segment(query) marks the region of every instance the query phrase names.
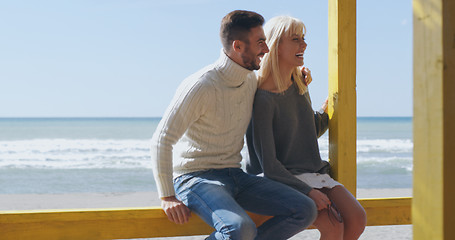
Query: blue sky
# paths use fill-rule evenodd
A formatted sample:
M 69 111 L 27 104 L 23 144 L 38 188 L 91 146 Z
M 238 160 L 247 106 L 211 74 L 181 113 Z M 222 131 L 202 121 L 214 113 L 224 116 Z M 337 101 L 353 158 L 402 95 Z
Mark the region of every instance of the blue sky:
M 305 65 L 311 69 L 314 80 L 309 87 L 315 109 L 319 107 L 327 95 L 328 83 L 328 38 L 327 29 L 328 23 L 327 0 L 317 0 L 273 1 L 178 0 L 160 1 L 131 0 L 63 1 L 31 1 L 12 0 L 0 2 L 0 117 L 161 117 L 179 83 L 187 76 L 217 59 L 221 48 L 218 32 L 221 19 L 226 13 L 236 9 L 245 9 L 255 11 L 263 15 L 266 20 L 278 15 L 290 15 L 303 20 L 307 27 Z M 357 116 L 412 116 L 412 0 L 385 0 L 381 1 L 357 0 Z

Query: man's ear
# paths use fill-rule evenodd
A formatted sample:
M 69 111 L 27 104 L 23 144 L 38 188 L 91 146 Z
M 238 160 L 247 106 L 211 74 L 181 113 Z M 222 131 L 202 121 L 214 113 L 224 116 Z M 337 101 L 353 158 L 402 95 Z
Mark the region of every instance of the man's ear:
M 232 49 L 236 52 L 241 52 L 243 51 L 244 43 L 242 41 L 238 40 L 234 40 L 232 43 Z

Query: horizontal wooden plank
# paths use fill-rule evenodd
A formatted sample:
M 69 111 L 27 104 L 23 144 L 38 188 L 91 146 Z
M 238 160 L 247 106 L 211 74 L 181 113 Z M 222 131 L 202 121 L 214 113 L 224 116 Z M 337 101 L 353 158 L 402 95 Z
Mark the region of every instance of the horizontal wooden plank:
M 73 239 L 118 239 L 173 236 L 179 236 L 209 234 L 213 230 L 198 217 L 192 217 L 189 223 L 184 225 L 178 225 L 169 221 L 160 208 L 144 208 L 140 209 L 102 209 L 58 211 L 53 210 L 48 212 L 42 211 L 0 212 L 0 233 L 1 239 Z
M 128 218 L 133 219 L 145 219 L 166 218 L 165 214 L 160 207 L 151 207 L 149 208 L 122 208 L 100 209 L 72 209 L 40 210 L 10 211 L 0 212 L 3 216 L 0 219 L 0 223 L 13 223 L 16 221 L 23 223 L 39 222 L 51 220 L 54 221 L 77 221 L 85 219 L 89 219 L 94 221 L 99 220 L 103 220 L 108 218 L 112 220 L 124 219 Z M 21 215 L 27 215 L 27 218 L 20 218 Z
M 39 240 L 66 239 L 118 239 L 163 237 L 180 236 L 203 235 L 210 234 L 213 230 L 198 217 L 194 215 L 188 224 L 178 225 L 169 221 L 161 208 L 156 207 L 150 208 L 132 208 L 98 209 L 52 210 L 20 211 L 0 211 L 0 235 L 2 240 L 31 239 Z M 383 225 L 411 224 L 411 198 L 391 198 L 389 199 L 359 199 L 360 202 L 367 212 L 368 226 Z M 270 217 L 250 214 L 254 221 L 259 225 Z
M 411 212 L 412 198 L 385 198 L 381 199 L 360 199 L 359 201 L 367 212 L 367 226 L 388 225 L 395 225 L 410 224 L 412 223 Z

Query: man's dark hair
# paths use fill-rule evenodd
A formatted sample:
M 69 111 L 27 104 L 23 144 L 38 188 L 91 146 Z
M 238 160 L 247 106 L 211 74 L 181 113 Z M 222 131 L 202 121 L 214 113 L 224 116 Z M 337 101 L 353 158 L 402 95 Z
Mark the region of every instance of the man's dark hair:
M 223 47 L 227 52 L 229 50 L 234 40 L 240 40 L 244 42 L 248 43 L 248 34 L 251 28 L 255 28 L 264 24 L 264 18 L 259 14 L 255 12 L 243 10 L 236 10 L 227 14 L 221 21 L 220 36 Z

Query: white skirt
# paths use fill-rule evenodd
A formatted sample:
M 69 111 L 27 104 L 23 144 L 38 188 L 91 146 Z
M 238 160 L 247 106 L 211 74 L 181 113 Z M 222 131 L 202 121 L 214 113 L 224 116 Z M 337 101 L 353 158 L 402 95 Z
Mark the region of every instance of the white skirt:
M 327 174 L 313 173 L 302 173 L 304 174 L 295 175 L 298 179 L 302 181 L 308 185 L 313 188 L 319 189 L 326 188 L 332 188 L 338 185 L 344 186 L 342 184 L 336 181 Z

